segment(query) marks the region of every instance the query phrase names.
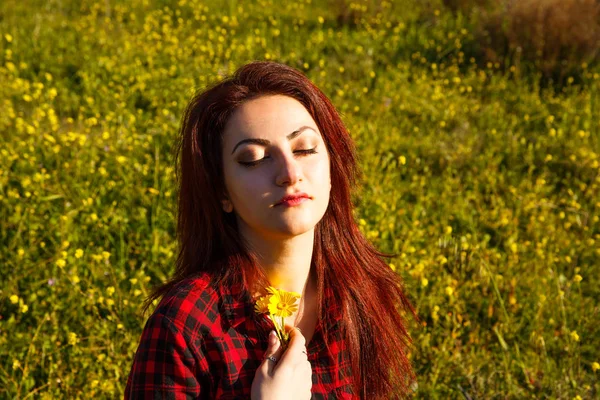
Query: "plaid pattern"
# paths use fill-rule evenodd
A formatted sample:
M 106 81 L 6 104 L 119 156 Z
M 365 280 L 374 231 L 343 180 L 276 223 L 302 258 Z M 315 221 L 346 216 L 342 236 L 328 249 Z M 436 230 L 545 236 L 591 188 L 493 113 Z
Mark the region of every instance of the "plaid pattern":
M 241 286 L 212 288 L 208 274 L 204 273 L 200 277 L 189 278 L 165 296 L 145 325 L 127 382 L 124 399 L 249 399 L 254 376 L 268 346 L 267 339 L 268 332 L 274 328 L 273 322 L 254 311 L 254 303 L 248 294 L 242 295 Z M 332 290 L 327 290 L 325 296 L 327 308 L 331 315 L 329 349 L 325 345 L 320 319 L 307 349 L 313 371 L 312 399 L 355 399 L 359 397 L 352 394 L 350 361 L 339 329 L 340 311 L 333 300 Z

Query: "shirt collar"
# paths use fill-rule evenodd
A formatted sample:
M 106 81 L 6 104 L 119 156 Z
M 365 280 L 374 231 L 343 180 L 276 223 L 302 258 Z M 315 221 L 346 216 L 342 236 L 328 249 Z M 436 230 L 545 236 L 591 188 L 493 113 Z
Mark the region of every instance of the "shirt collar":
M 254 304 L 247 291 L 243 290 L 243 285 L 238 283 L 233 285 L 220 285 L 218 289 L 222 303 L 223 312 L 229 322 L 230 326 L 234 328 L 252 316 Z

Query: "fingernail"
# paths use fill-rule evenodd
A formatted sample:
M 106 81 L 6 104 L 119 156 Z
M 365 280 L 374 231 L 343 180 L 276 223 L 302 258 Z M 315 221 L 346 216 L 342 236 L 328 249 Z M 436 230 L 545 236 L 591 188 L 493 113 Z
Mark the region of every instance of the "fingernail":
M 275 345 L 276 343 L 276 332 L 273 330 L 272 330 L 269 335 L 269 344 L 271 345 Z

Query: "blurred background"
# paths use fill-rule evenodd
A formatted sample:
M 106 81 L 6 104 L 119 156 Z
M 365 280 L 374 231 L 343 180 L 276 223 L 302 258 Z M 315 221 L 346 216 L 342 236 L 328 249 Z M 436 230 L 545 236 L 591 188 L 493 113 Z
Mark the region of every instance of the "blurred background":
M 394 0 L 202 1 L 138 0 L 2 0 L 0 12 L 0 399 L 120 398 L 146 317 L 139 310 L 150 289 L 171 275 L 176 255 L 175 227 L 176 193 L 173 151 L 182 112 L 193 91 L 220 79 L 251 60 L 279 60 L 302 71 L 332 99 L 357 144 L 363 176 L 355 194 L 356 218 L 368 239 L 383 251 L 397 254 L 389 266 L 401 276 L 422 321 L 410 321 L 414 345 L 410 356 L 419 378 L 413 397 L 427 399 L 591 399 L 599 397 L 600 351 L 600 230 L 599 217 L 600 3 L 596 0 Z

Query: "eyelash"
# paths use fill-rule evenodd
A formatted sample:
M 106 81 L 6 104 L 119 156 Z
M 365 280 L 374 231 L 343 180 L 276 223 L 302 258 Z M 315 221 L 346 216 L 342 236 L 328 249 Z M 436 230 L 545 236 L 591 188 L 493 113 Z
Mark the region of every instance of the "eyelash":
M 261 163 L 266 159 L 266 157 L 259 160 L 254 161 L 250 162 L 242 162 L 240 161 L 239 163 L 246 167 L 250 168 L 256 166 Z M 317 148 L 313 148 L 313 149 L 302 150 L 298 150 L 293 153 L 300 153 L 303 155 L 315 154 L 318 153 L 314 150 Z

